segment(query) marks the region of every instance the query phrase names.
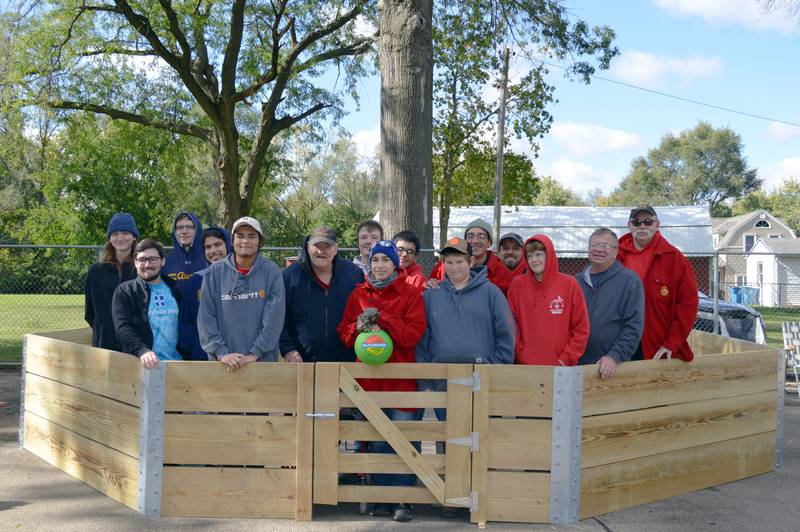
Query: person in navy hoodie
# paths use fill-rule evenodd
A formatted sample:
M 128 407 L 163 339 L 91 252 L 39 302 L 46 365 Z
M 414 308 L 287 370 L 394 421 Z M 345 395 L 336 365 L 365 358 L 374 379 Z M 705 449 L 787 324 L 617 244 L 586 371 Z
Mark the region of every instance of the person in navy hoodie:
M 336 232 L 332 228 L 319 226 L 304 241 L 298 262 L 283 271 L 286 299 L 286 317 L 280 341 L 280 351 L 289 362 L 321 362 L 325 361 L 348 362 L 356 361 L 354 350 L 345 346 L 340 339 L 336 329 L 340 322 L 348 299 L 356 285 L 364 281 L 364 275 L 360 267 L 338 255 L 338 241 Z
M 181 349 L 185 354 L 184 358 L 188 360 L 210 360 L 207 354 L 201 347 L 197 325 L 197 319 L 203 278 L 206 268 L 191 276 L 187 284 L 181 301 L 180 344 Z M 205 257 L 208 263 L 212 264 L 227 257 L 232 251 L 231 237 L 229 232 L 221 227 L 209 227 L 202 232 L 202 240 Z
M 166 258 L 166 262 L 163 272 L 175 282 L 182 295 L 186 289 L 189 279 L 197 272 L 206 268 L 208 264 L 204 252 L 202 240 L 203 230 L 201 223 L 195 214 L 187 211 L 183 211 L 178 213 L 173 224 L 173 249 Z

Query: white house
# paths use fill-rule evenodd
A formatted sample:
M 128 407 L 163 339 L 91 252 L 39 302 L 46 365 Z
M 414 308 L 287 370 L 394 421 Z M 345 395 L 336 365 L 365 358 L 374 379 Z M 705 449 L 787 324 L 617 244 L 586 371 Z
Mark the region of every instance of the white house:
M 759 288 L 759 301 L 762 306 L 775 307 L 800 306 L 800 239 L 767 239 L 758 239 L 746 259 L 746 286 Z

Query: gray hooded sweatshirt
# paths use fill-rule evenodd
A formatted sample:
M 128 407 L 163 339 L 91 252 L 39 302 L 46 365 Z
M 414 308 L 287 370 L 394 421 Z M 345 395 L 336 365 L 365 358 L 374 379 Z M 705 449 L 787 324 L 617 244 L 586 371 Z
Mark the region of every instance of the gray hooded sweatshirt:
M 285 302 L 283 278 L 275 263 L 259 255 L 247 275 L 240 274 L 236 268 L 233 254 L 229 254 L 225 259 L 211 265 L 206 269 L 202 285 L 198 318 L 198 326 L 201 344 L 204 351 L 216 358 L 232 353 L 255 354 L 259 361 L 278 361 L 278 345 L 285 318 Z
M 487 280 L 487 269 L 483 268 L 478 272 L 470 271 L 470 280 L 464 288 L 457 290 L 446 278 L 437 289 L 427 289 L 423 295 L 426 309 L 427 323 L 426 330 L 416 349 L 417 363 L 477 363 L 510 364 L 514 363 L 515 324 L 507 301 L 501 290 Z

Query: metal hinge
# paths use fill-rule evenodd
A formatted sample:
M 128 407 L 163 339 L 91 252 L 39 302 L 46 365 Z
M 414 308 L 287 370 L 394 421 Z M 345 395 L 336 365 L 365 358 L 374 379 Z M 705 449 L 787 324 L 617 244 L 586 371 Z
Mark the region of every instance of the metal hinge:
M 446 505 L 451 506 L 467 508 L 472 512 L 478 512 L 478 493 L 472 490 L 469 497 L 464 497 L 452 498 L 446 499 Z
M 447 381 L 448 385 L 460 385 L 471 386 L 474 392 L 480 391 L 480 372 L 474 371 L 471 378 L 453 379 L 448 379 Z
M 471 452 L 477 452 L 479 448 L 479 432 L 473 432 L 468 436 L 457 438 L 450 439 L 446 440 L 447 444 L 467 446 L 470 447 Z
M 312 413 L 310 412 L 305 414 L 306 417 L 311 418 L 329 419 L 337 417 L 335 413 L 328 412 L 320 413 Z

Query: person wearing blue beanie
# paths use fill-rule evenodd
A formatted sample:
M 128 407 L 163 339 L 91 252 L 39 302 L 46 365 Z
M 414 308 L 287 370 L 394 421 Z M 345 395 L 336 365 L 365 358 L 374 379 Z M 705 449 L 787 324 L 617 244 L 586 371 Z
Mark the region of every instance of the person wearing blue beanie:
M 112 296 L 117 286 L 123 282 L 136 278 L 132 252 L 136 245 L 140 235 L 133 216 L 123 211 L 113 215 L 108 224 L 106 234 L 107 241 L 98 261 L 90 267 L 85 280 L 84 290 L 85 296 L 85 319 L 92 329 L 92 346 L 121 352 L 121 346 L 117 340 L 111 315 Z
M 381 240 L 374 242 L 370 250 L 369 258 L 371 262 L 374 255 L 380 253 L 385 254 L 392 262 L 396 269 L 400 267 L 399 255 L 395 243 L 388 240 Z

